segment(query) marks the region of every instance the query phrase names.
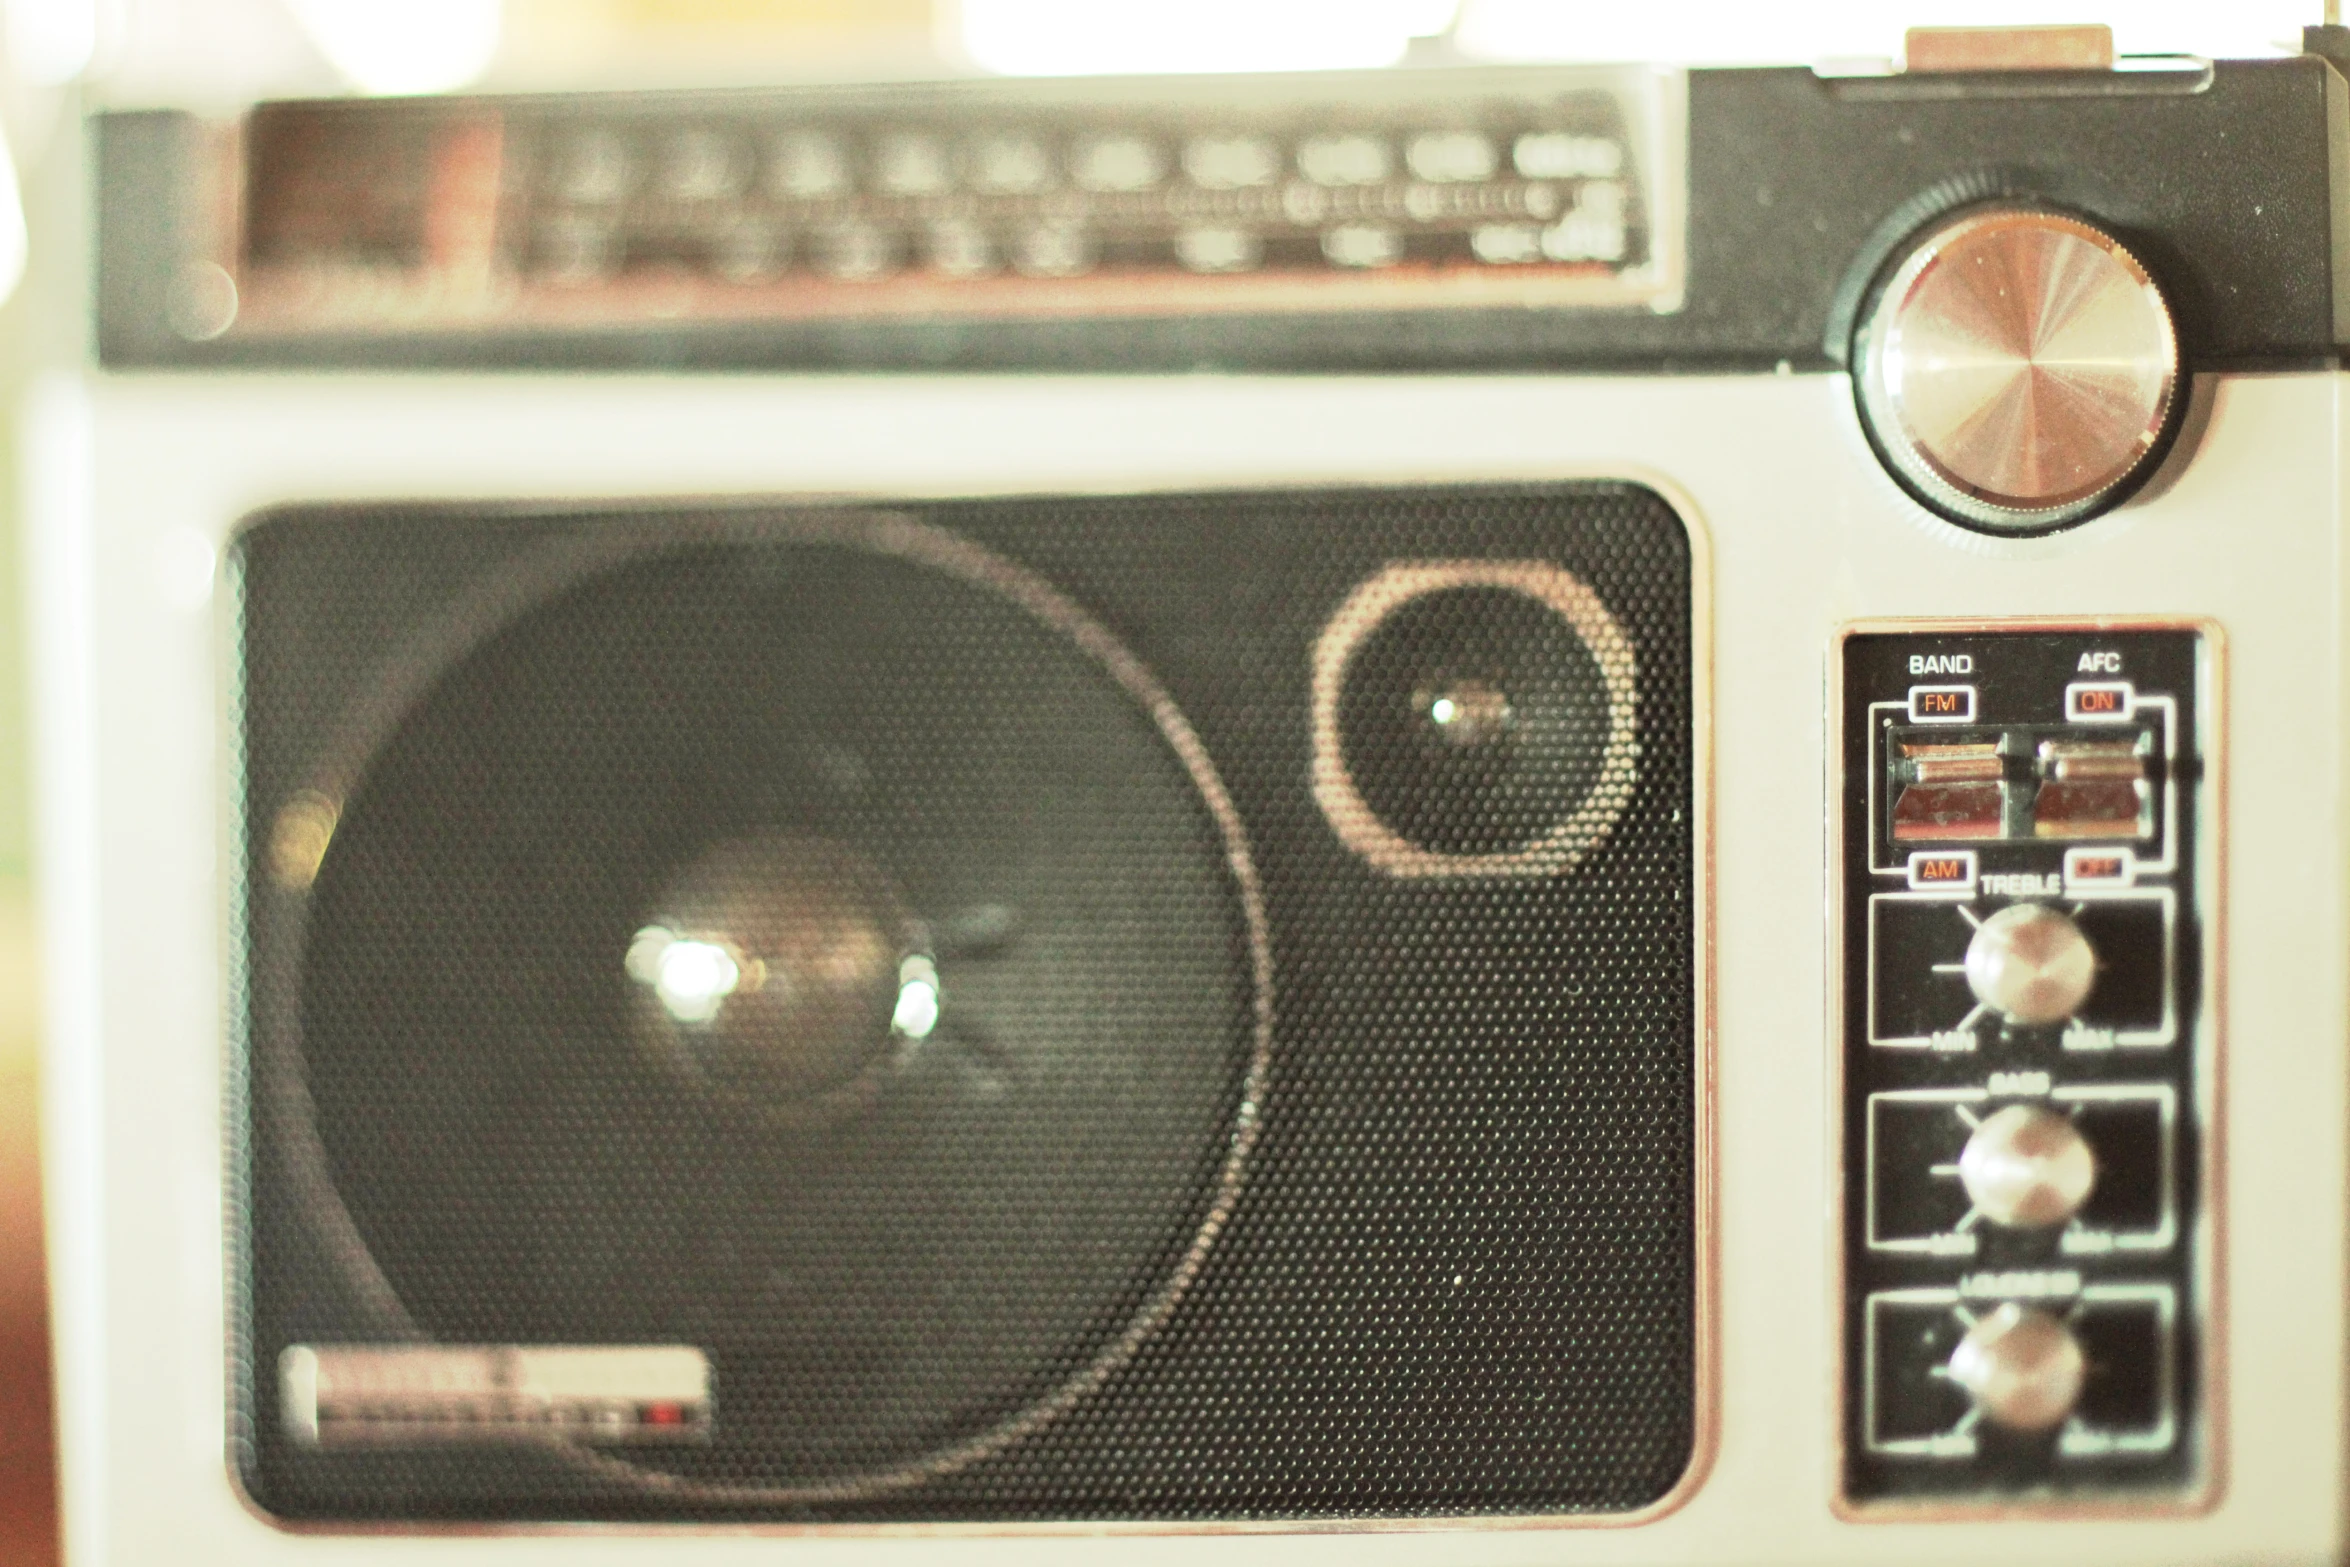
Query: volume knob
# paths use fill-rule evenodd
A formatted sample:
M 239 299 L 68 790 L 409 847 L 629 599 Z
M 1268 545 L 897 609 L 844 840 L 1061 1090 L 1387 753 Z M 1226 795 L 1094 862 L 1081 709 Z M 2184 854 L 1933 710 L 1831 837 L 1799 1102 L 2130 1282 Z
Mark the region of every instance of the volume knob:
M 1918 498 L 1960 523 L 1993 532 L 2035 532 L 2079 520 L 2123 498 L 2144 474 L 2173 422 L 2180 368 L 2177 334 L 2166 302 L 2141 263 L 2113 237 L 2083 221 L 2040 209 L 2001 208 L 1974 212 L 1930 233 L 1893 272 L 1857 335 L 1852 358 L 1862 419 L 1888 466 Z
M 2077 1011 L 2095 985 L 2095 953 L 2077 925 L 2061 911 L 2043 904 L 2021 903 L 2004 907 L 1980 923 L 1970 941 L 1963 963 L 1965 979 L 1975 997 L 2015 1023 L 2031 1026 L 2062 1022 Z
M 2009 1302 L 1975 1321 L 1952 1355 L 1946 1369 L 1951 1380 L 1971 1395 L 1984 1417 L 1994 1425 L 2020 1432 L 2044 1431 L 2060 1423 L 2078 1403 L 2087 1367 L 2078 1341 L 2064 1324 L 2044 1311 Z

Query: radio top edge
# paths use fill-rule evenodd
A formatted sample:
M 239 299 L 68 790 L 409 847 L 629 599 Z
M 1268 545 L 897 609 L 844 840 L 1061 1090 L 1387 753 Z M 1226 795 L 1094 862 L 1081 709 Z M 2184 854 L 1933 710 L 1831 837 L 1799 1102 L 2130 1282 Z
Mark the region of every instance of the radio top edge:
M 2350 278 L 2334 235 L 2350 107 L 2329 27 L 2298 58 L 1829 77 L 1804 68 L 1663 70 L 1634 66 L 1436 66 L 1313 75 L 964 81 L 738 91 L 270 103 L 226 123 L 173 112 L 106 113 L 97 119 L 97 351 L 107 367 L 744 368 L 1805 371 L 1846 365 L 1872 292 L 1925 232 L 1975 207 L 2034 207 L 2079 220 L 2127 247 L 2168 303 L 2184 371 L 2332 364 L 2350 334 Z

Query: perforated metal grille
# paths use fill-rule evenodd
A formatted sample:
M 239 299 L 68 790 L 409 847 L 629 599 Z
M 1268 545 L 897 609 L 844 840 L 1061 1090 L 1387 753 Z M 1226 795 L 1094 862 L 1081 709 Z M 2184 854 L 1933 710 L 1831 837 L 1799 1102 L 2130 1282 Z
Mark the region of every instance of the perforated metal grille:
M 248 1485 L 276 1512 L 309 1518 L 674 1516 L 1001 1519 L 1626 1511 L 1661 1497 L 1691 1458 L 1695 1401 L 1694 995 L 1687 540 L 1667 507 L 1636 487 L 991 502 L 894 509 L 570 516 L 338 509 L 277 516 L 241 548 L 249 985 L 239 1443 Z M 1397 560 L 1540 561 L 1572 573 L 1605 603 L 1637 657 L 1638 779 L 1624 813 L 1571 872 L 1427 880 L 1385 873 L 1343 843 L 1315 802 L 1310 690 L 1315 643 L 1349 592 Z M 932 940 L 947 999 L 939 1032 L 866 1110 L 806 1116 L 724 1108 L 644 1050 L 621 957 L 681 863 L 746 831 L 827 832 L 880 868 Z M 705 1449 L 596 1459 L 491 1447 L 311 1451 L 282 1434 L 273 1367 L 286 1345 L 412 1332 L 467 1342 L 697 1342 L 717 1361 L 715 1437 Z M 1603 737 L 1586 660 L 1521 596 L 1383 652 L 1406 707 L 1434 690 L 1403 665 L 1470 647 L 1482 680 L 1530 646 L 1549 671 L 1538 790 L 1501 810 L 1440 766 L 1407 712 L 1361 720 L 1350 760 L 1431 845 L 1539 833 Z M 874 533 L 939 539 L 1045 589 L 1077 622 L 938 559 L 873 546 Z M 306 883 L 301 825 L 334 827 Z M 1251 876 L 1270 946 L 1252 953 Z

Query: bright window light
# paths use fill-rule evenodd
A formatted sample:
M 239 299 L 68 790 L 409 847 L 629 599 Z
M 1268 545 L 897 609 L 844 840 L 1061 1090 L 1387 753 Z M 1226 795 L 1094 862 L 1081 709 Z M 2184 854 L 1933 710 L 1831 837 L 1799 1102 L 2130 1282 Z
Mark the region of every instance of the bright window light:
M 1439 33 L 1451 22 L 1459 0 L 1189 0 L 1183 4 L 1105 4 L 1100 0 L 963 0 L 960 13 L 963 47 L 979 66 L 1010 75 L 1051 75 L 1335 69 L 1382 66 L 1400 59 L 1411 38 Z
M 0 7 L 0 18 L 4 18 L 6 55 L 14 74 L 26 82 L 44 86 L 64 83 L 81 74 L 93 61 L 100 27 L 99 0 L 6 0 Z
M 1889 7 L 1876 0 L 1818 0 L 1796 7 L 1760 6 L 1749 0 L 1682 0 L 1658 6 L 1561 4 L 1556 0 L 1466 0 L 1455 37 L 1463 53 L 1496 60 L 1636 61 L 1696 64 L 1805 64 L 1835 60 L 1899 60 L 1904 30 L 1911 26 L 2022 26 L 2054 22 L 2109 23 L 2121 54 L 2188 53 L 2223 59 L 2298 51 L 2301 25 L 2321 19 L 2317 0 L 2243 0 L 2224 6 L 2205 0 L 2114 0 L 2052 9 L 2046 0 L 1955 0 Z
M 12 152 L 4 136 L 0 134 L 0 304 L 11 298 L 22 278 L 28 258 L 28 232 Z
M 331 64 L 360 90 L 374 94 L 417 94 L 452 90 L 470 84 L 486 70 L 496 53 L 500 36 L 502 0 L 294 0 L 287 4 Z

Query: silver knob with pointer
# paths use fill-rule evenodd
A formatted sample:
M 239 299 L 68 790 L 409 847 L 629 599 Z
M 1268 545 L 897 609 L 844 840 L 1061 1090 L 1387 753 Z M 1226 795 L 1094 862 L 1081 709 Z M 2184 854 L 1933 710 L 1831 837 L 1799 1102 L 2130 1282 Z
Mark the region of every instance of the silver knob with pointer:
M 2077 924 L 2061 910 L 2046 904 L 2025 902 L 2004 906 L 1977 925 L 1962 963 L 1966 981 L 1975 998 L 2014 1025 L 2039 1026 L 2062 1022 L 2076 1013 L 2094 988 L 2097 964 L 2094 951 Z

